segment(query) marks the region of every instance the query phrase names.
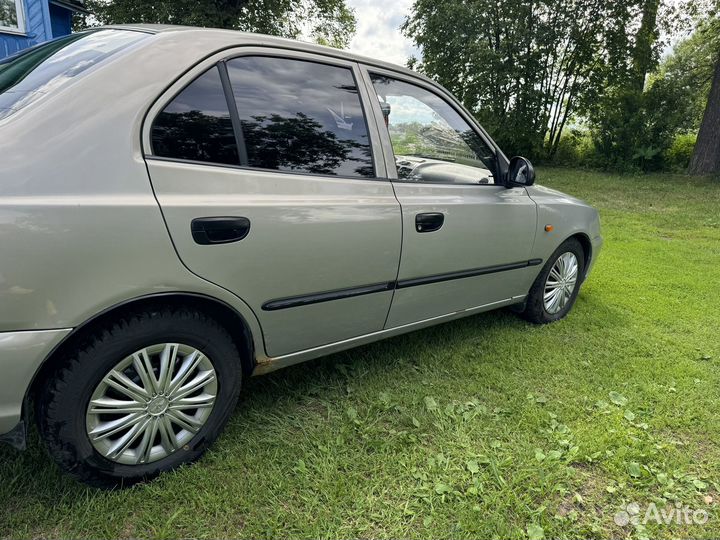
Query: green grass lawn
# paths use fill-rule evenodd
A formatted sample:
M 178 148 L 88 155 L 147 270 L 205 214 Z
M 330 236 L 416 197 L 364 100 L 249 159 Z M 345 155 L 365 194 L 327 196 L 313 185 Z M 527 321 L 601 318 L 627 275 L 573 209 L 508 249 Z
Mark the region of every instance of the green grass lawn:
M 84 487 L 60 475 L 34 436 L 27 453 L 0 448 L 0 537 L 222 538 L 301 537 L 455 538 L 659 537 L 719 537 L 720 529 L 720 182 L 669 175 L 619 177 L 578 171 L 542 169 L 538 182 L 583 198 L 601 210 L 605 248 L 573 311 L 564 321 L 543 327 L 530 325 L 507 310 L 487 313 L 321 359 L 248 381 L 239 406 L 226 431 L 201 462 L 126 491 L 104 492 Z M 705 525 L 679 523 L 618 526 L 612 517 L 631 502 L 639 503 L 642 517 L 651 502 L 664 511 L 679 505 L 707 511 L 710 519 Z

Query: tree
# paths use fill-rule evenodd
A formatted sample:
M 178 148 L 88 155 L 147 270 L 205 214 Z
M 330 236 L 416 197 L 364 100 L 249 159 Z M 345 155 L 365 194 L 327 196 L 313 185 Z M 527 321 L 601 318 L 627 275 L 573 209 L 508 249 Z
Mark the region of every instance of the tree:
M 646 77 L 656 66 L 657 58 L 657 52 L 654 46 L 658 40 L 659 34 L 658 23 L 657 18 L 660 5 L 660 0 L 644 0 L 642 7 L 642 13 L 640 26 L 635 37 L 635 42 L 632 52 L 632 60 L 631 77 L 629 81 L 629 85 L 630 89 L 638 93 L 642 93 L 644 89 Z
M 152 23 L 185 25 L 224 28 L 255 32 L 292 38 L 308 33 L 318 42 L 339 48 L 346 47 L 355 30 L 355 17 L 343 0 L 157 0 L 150 2 L 139 0 L 88 0 L 88 8 L 92 14 L 83 18 L 80 22 L 81 27 L 97 24 Z
M 513 152 L 537 157 L 552 156 L 556 150 L 565 125 L 578 106 L 587 101 L 597 83 L 596 71 L 614 55 L 622 57 L 615 46 L 633 14 L 628 7 L 634 0 L 609 2 L 602 0 L 470 0 L 462 2 L 447 0 L 416 0 L 411 14 L 402 29 L 423 51 L 422 61 L 414 60 L 411 64 L 453 91 L 497 139 L 499 143 Z
M 702 24 L 690 37 L 677 43 L 672 52 L 660 65 L 658 71 L 650 76 L 648 83 L 649 90 L 663 94 L 668 108 L 673 110 L 679 132 L 698 132 L 708 98 L 717 56 L 720 51 L 720 32 L 711 31 Z M 663 113 L 672 112 L 668 110 Z
M 695 147 L 688 172 L 693 175 L 720 173 L 720 58 L 716 63 L 712 86 Z
M 698 31 L 709 36 L 711 60 L 714 60 L 714 72 L 710 91 L 695 147 L 688 171 L 691 174 L 715 174 L 720 172 L 720 20 L 716 17 Z
M 639 6 L 640 12 L 634 19 L 636 26 L 631 25 L 625 39 L 627 55 L 609 63 L 599 76 L 597 86 L 602 89 L 596 100 L 590 102 L 583 112 L 588 118 L 596 151 L 600 159 L 599 163 L 609 168 L 646 170 L 664 167 L 666 154 L 679 134 L 691 134 L 697 130 L 708 99 L 713 72 L 720 53 L 720 34 L 717 15 L 718 0 L 642 0 Z M 660 50 L 667 46 L 670 39 L 686 33 L 695 26 L 695 30 L 691 37 L 676 44 L 672 55 L 661 63 L 656 72 Z M 717 116 L 711 116 L 704 131 L 709 137 Z M 712 144 L 700 144 L 706 153 Z
M 670 12 L 660 0 L 640 0 L 635 4 L 627 4 L 626 31 L 614 36 L 614 54 L 607 55 L 596 76 L 597 96 L 592 100 L 588 100 L 583 111 L 588 120 L 597 157 L 597 164 L 607 168 L 623 170 L 640 168 L 644 170 L 659 167 L 665 147 L 670 145 L 672 137 L 667 134 L 669 123 L 661 114 L 655 114 L 663 108 L 665 97 L 658 86 L 650 95 L 647 90 L 648 75 L 658 66 L 660 25 L 670 18 Z

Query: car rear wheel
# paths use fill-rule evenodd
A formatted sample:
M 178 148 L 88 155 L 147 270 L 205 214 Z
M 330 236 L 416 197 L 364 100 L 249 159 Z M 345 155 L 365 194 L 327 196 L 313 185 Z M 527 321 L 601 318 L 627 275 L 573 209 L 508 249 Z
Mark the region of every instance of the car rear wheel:
M 75 350 L 46 384 L 38 403 L 38 423 L 51 455 L 63 469 L 86 483 L 101 487 L 128 485 L 152 478 L 162 472 L 199 458 L 224 427 L 238 399 L 241 381 L 241 365 L 237 347 L 228 332 L 214 320 L 194 310 L 165 308 L 145 312 L 119 321 L 96 332 L 85 345 Z
M 549 323 L 565 317 L 572 307 L 578 295 L 584 273 L 584 253 L 581 245 L 575 238 L 571 238 L 562 243 L 548 260 L 532 286 L 528 295 L 523 315 L 527 320 L 539 324 Z

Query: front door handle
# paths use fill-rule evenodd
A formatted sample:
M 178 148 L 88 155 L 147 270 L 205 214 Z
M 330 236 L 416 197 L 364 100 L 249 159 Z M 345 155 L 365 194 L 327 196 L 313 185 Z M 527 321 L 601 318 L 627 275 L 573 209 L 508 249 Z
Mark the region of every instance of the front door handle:
M 433 232 L 438 230 L 444 225 L 444 213 L 422 213 L 415 216 L 415 227 L 417 232 L 420 233 Z
M 191 231 L 193 239 L 196 243 L 201 245 L 222 244 L 240 241 L 248 235 L 250 228 L 250 219 L 243 217 L 205 217 L 193 219 L 191 223 Z

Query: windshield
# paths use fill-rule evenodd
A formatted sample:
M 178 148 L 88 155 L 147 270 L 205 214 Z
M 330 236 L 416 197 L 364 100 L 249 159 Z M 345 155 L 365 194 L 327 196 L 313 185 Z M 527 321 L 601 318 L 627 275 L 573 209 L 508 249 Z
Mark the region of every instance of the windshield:
M 5 117 L 61 87 L 75 77 L 121 50 L 149 36 L 149 34 L 135 31 L 107 29 L 76 33 L 41 44 L 0 61 L 0 119 Z

